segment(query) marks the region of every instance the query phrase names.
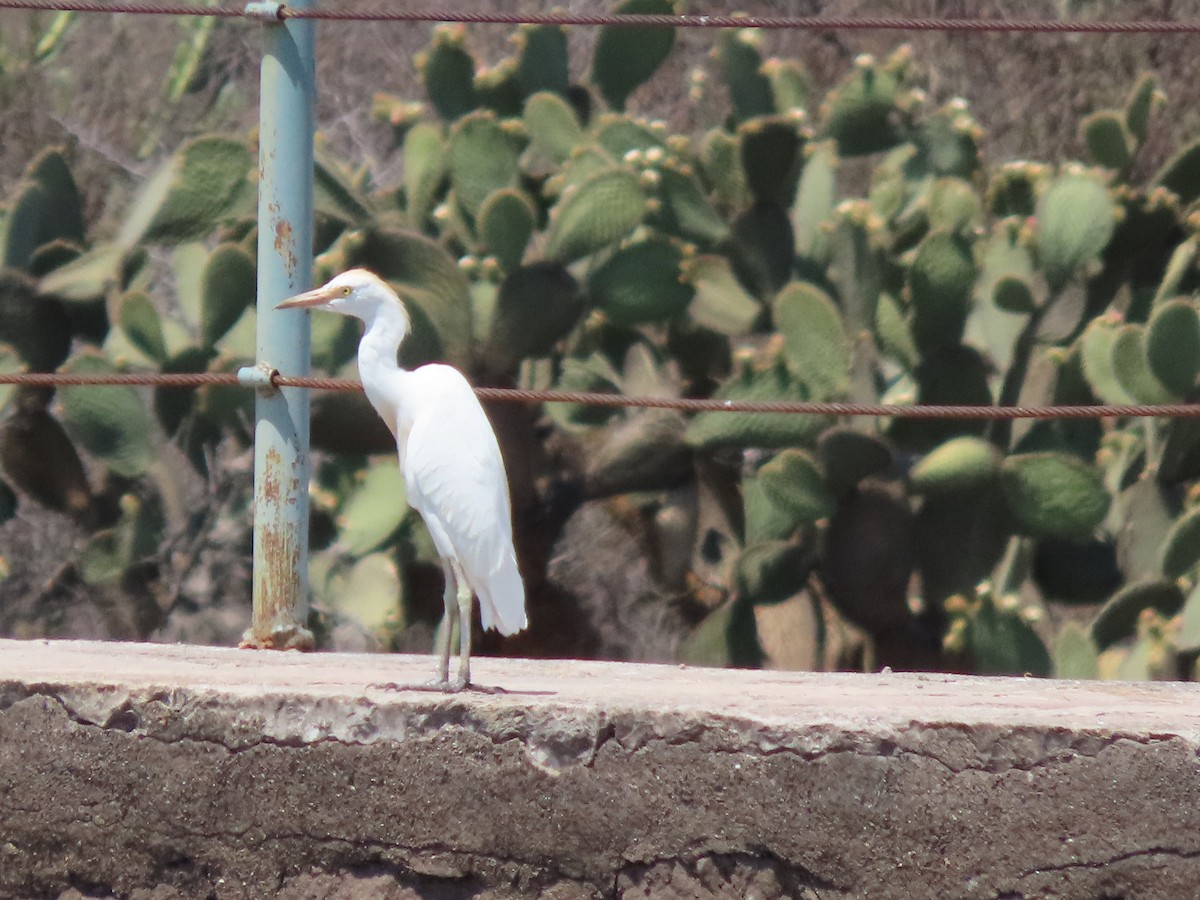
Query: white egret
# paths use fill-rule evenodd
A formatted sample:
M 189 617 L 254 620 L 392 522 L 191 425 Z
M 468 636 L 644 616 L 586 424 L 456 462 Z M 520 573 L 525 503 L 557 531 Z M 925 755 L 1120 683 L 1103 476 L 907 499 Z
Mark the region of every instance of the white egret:
M 526 627 L 525 595 L 513 548 L 510 503 L 506 474 L 495 434 L 471 386 L 461 373 L 449 365 L 429 364 L 410 371 L 398 366 L 397 351 L 410 329 L 410 317 L 400 298 L 384 281 L 365 269 L 353 269 L 338 275 L 323 286 L 282 301 L 277 309 L 317 308 L 359 318 L 366 324 L 358 350 L 358 368 L 366 395 L 395 436 L 409 504 L 422 516 L 441 558 L 445 581 L 444 599 L 445 612 L 440 641 L 439 678 L 432 686 L 457 691 L 470 685 L 472 591 L 479 596 L 482 625 L 510 636 Z M 456 617 L 459 625 L 460 649 L 458 676 L 452 683 L 449 676 L 451 633 Z

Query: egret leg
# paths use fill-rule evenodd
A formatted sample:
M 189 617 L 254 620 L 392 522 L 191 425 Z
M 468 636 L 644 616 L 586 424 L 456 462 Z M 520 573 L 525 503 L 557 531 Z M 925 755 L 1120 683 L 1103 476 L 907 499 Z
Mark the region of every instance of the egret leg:
M 472 606 L 473 596 L 471 588 L 457 563 L 452 562 L 456 575 L 460 646 L 459 669 L 454 685 L 456 689 L 463 689 L 470 685 L 470 662 L 472 627 Z
M 449 678 L 449 663 L 451 639 L 458 610 L 456 603 L 456 575 L 449 561 L 443 561 L 443 568 L 445 585 L 443 595 L 444 615 L 438 640 L 439 661 L 438 678 L 434 686 L 449 687 L 450 683 Z

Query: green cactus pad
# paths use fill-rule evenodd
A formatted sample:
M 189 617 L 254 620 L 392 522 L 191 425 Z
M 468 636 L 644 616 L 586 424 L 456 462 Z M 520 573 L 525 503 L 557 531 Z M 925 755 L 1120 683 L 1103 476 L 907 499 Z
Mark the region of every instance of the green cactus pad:
M 140 242 L 174 244 L 207 235 L 223 217 L 237 198 L 255 169 L 255 161 L 248 147 L 242 141 L 216 136 L 206 136 L 194 140 L 185 145 L 143 186 L 127 214 L 115 241 L 121 248 L 129 248 Z
M 837 201 L 837 164 L 836 145 L 832 142 L 822 142 L 810 146 L 791 209 L 791 217 L 797 257 L 820 265 L 828 261 L 829 235 L 826 225 L 832 214 Z
M 1035 543 L 1031 559 L 1030 574 L 1043 597 L 1056 603 L 1071 604 L 1093 604 L 1104 601 L 1125 581 L 1117 563 L 1115 546 L 1110 539 L 1098 539 L 1083 542 L 1069 541 L 1040 541 Z
M 754 203 L 734 220 L 732 230 L 732 258 L 739 280 L 759 298 L 768 299 L 792 279 L 794 264 L 794 240 L 787 211 L 776 203 Z
M 11 484 L 43 506 L 82 518 L 87 514 L 91 505 L 91 491 L 83 464 L 72 441 L 59 421 L 42 408 L 51 398 L 40 390 L 20 389 L 16 397 L 16 406 L 0 422 L 0 469 Z
M 674 487 L 693 478 L 692 452 L 684 440 L 685 423 L 677 412 L 668 410 L 643 410 L 633 417 L 618 421 L 606 427 L 602 441 L 590 449 L 585 473 L 584 488 L 587 498 L 598 498 L 639 491 L 656 491 Z
M 1009 313 L 1021 315 L 1034 312 L 1037 308 L 1037 303 L 1031 284 L 1022 277 L 1013 275 L 1003 275 L 993 283 L 992 300 L 998 309 Z
M 920 355 L 913 341 L 911 333 L 899 303 L 891 294 L 885 292 L 878 295 L 873 333 L 881 350 L 906 369 L 910 371 L 916 369 L 920 361 Z
M 1196 141 L 1182 148 L 1166 162 L 1154 177 L 1153 184 L 1161 186 L 1171 191 L 1178 197 L 1181 204 L 1188 205 L 1200 197 L 1200 141 Z
M 1037 197 L 1040 185 L 1044 178 L 1044 167 L 1030 163 L 1014 163 L 1003 167 L 997 172 L 993 174 L 986 193 L 987 206 L 992 214 L 997 217 L 1014 216 L 1023 219 L 1034 215 L 1037 205 Z
M 1156 378 L 1178 398 L 1189 398 L 1194 389 L 1200 370 L 1200 317 L 1193 302 L 1182 299 L 1174 299 L 1166 302 L 1155 308 L 1147 324 L 1145 343 L 1148 365 Z
M 79 245 L 85 241 L 85 226 L 83 216 L 83 201 L 62 149 L 51 148 L 42 152 L 31 164 L 26 173 L 26 178 L 40 187 L 46 206 L 40 226 L 41 243 L 47 243 L 53 240 L 64 240 Z
M 38 294 L 32 282 L 14 271 L 0 272 L 0 332 L 5 342 L 13 347 L 33 371 L 51 371 L 67 358 L 72 340 L 70 320 L 62 303 L 53 297 Z
M 967 235 L 973 235 L 983 222 L 983 211 L 982 202 L 975 188 L 961 177 L 943 177 L 934 181 L 929 190 L 927 198 L 927 216 L 931 230 Z
M 1092 392 L 1105 403 L 1119 405 L 1134 404 L 1136 400 L 1117 373 L 1115 348 L 1119 332 L 1119 325 L 1109 318 L 1097 318 L 1092 320 L 1078 340 L 1083 371 Z
M 567 263 L 591 254 L 622 239 L 641 222 L 646 212 L 646 201 L 636 175 L 623 169 L 613 169 L 595 175 L 565 191 L 551 212 L 545 249 L 546 257 Z
M 1176 483 L 1192 480 L 1200 476 L 1200 423 L 1195 419 L 1172 419 L 1166 426 L 1159 458 L 1158 471 L 1160 477 L 1167 483 Z
M 171 255 L 171 267 L 174 278 L 174 289 L 177 306 L 185 323 L 189 328 L 198 329 L 203 301 L 203 273 L 209 257 L 208 248 L 202 242 L 194 242 L 176 246 Z
M 1181 611 L 1179 627 L 1175 634 L 1176 647 L 1184 653 L 1194 653 L 1200 650 L 1200 587 L 1194 587 L 1188 596 Z
M 535 229 L 537 212 L 533 201 L 522 191 L 511 188 L 497 190 L 487 198 L 479 209 L 477 225 L 481 246 L 484 252 L 495 257 L 504 271 L 512 271 L 520 265 L 527 245 Z
M 399 290 L 408 306 L 417 328 L 416 311 L 431 325 L 448 361 L 462 366 L 468 358 L 471 339 L 471 315 L 468 280 L 456 263 L 439 244 L 417 233 L 399 230 L 377 229 L 364 232 L 362 245 L 352 253 L 348 264 L 368 267 Z
M 909 473 L 910 482 L 916 492 L 924 494 L 955 493 L 976 490 L 992 481 L 1000 470 L 1002 455 L 991 442 L 973 436 L 964 436 L 949 440 L 926 455 Z
M 1115 533 L 1118 565 L 1127 583 L 1160 577 L 1162 573 L 1162 557 L 1167 535 L 1179 516 L 1180 510 L 1175 492 L 1165 487 L 1155 478 L 1144 475 L 1116 495 L 1110 517 L 1110 527 Z
M 682 280 L 681 271 L 682 254 L 677 244 L 661 237 L 652 237 L 620 249 L 592 273 L 588 281 L 588 293 L 594 304 L 605 312 L 614 324 L 625 326 L 670 319 L 687 309 L 694 295 L 693 287 Z
M 16 348 L 7 343 L 0 343 L 0 374 L 10 375 L 26 371 L 27 367 Z M 16 389 L 14 385 L 0 384 L 0 410 L 4 410 Z
M 877 324 L 877 308 L 884 285 L 884 270 L 889 264 L 879 246 L 879 236 L 864 203 L 860 202 L 835 211 L 835 223 L 830 238 L 830 279 L 836 287 L 839 304 L 845 317 L 847 333 L 853 335 L 872 329 Z
M 1017 610 L 1002 610 L 989 600 L 985 600 L 970 618 L 965 638 L 966 651 L 972 662 L 971 672 L 983 675 L 1029 675 L 1044 677 L 1051 674 L 1051 660 L 1045 645 L 1034 630 L 1021 618 Z
M 762 71 L 770 81 L 774 103 L 775 112 L 781 114 L 795 114 L 799 112 L 806 112 L 813 92 L 812 80 L 800 60 L 772 58 L 762 64 Z
M 785 541 L 793 537 L 796 531 L 797 525 L 789 511 L 773 503 L 762 481 L 755 475 L 746 475 L 741 481 L 745 540 L 747 544 L 766 541 Z
M 1092 158 L 1096 163 L 1107 168 L 1123 171 L 1132 163 L 1132 155 L 1135 141 L 1125 126 L 1124 118 L 1114 110 L 1103 110 L 1083 118 L 1080 127 L 1080 132 Z
M 322 143 L 317 143 L 315 150 L 313 181 L 314 209 L 319 224 L 324 218 L 343 224 L 364 222 L 372 217 L 368 200 L 361 187 L 362 175 L 349 170 L 341 160 L 325 149 Z
M 1162 98 L 1158 91 L 1157 80 L 1152 73 L 1144 73 L 1139 79 L 1129 94 L 1124 111 L 1124 123 L 1126 128 L 1139 144 L 1146 141 L 1149 118 Z
M 482 69 L 476 74 L 474 85 L 479 107 L 490 110 L 502 119 L 519 117 L 525 97 L 517 80 L 518 60 L 508 56 L 493 67 Z
M 91 535 L 80 553 L 78 562 L 79 576 L 86 585 L 95 586 L 111 582 L 120 577 L 132 561 L 123 551 L 122 528 L 114 527 L 98 531 Z
M 197 392 L 190 388 L 159 387 L 155 389 L 153 406 L 156 415 L 161 426 L 168 436 L 174 437 L 196 404 Z M 168 359 L 162 366 L 161 371 L 168 374 L 177 373 L 195 373 L 207 371 L 212 352 L 199 347 L 187 347 Z
M 824 416 L 794 415 L 779 413 L 747 413 L 703 412 L 693 418 L 688 429 L 688 441 L 694 446 L 706 449 L 725 447 L 752 448 L 778 448 L 807 445 L 828 425 L 828 418 Z M 756 401 L 801 401 L 809 399 L 803 387 L 783 366 L 773 365 L 766 369 L 757 369 L 736 375 L 717 393 L 717 399 Z
M 528 97 L 538 92 L 552 92 L 565 95 L 569 87 L 568 56 L 568 41 L 566 32 L 561 26 L 545 25 L 532 25 L 518 28 L 516 39 L 519 55 L 515 78 L 522 95 Z
M 394 453 L 397 439 L 363 393 L 356 392 L 325 392 L 316 394 L 312 399 L 310 427 L 312 448 L 333 454 L 344 455 L 366 455 Z M 357 332 L 354 337 L 357 344 Z
M 18 499 L 15 493 L 9 485 L 0 478 L 0 526 L 9 521 L 16 515 L 18 507 Z
M 774 604 L 792 597 L 804 587 L 812 568 L 811 553 L 796 544 L 780 541 L 753 543 L 742 551 L 735 564 L 733 574 L 734 587 L 742 600 L 757 604 Z
M 353 556 L 361 556 L 383 545 L 396 531 L 408 515 L 405 484 L 395 455 L 388 454 L 375 459 L 363 473 L 362 478 L 340 508 L 337 517 L 339 529 L 336 541 L 339 549 Z
M 1144 338 L 1144 327 L 1136 324 L 1124 324 L 1117 329 L 1112 349 L 1114 370 L 1123 388 L 1140 403 L 1154 404 L 1169 403 L 1174 399 L 1170 391 L 1154 376 L 1148 362 Z
M 457 122 L 449 135 L 448 166 L 451 184 L 462 207 L 474 218 L 489 195 L 498 190 L 516 186 L 519 176 L 518 155 L 508 136 L 490 111 L 481 111 L 470 114 Z
M 156 452 L 153 439 L 153 422 L 149 411 L 136 390 L 128 387 L 107 385 L 60 388 L 58 395 L 63 422 L 71 438 L 118 475 L 133 478 L 145 473 L 155 458 Z M 100 353 L 86 352 L 64 364 L 62 371 L 74 373 L 111 373 L 115 369 Z
M 1052 646 L 1053 675 L 1056 679 L 1087 680 L 1099 678 L 1098 649 L 1087 631 L 1076 622 L 1066 622 L 1061 626 Z
M 1200 508 L 1191 508 L 1173 524 L 1166 537 L 1162 557 L 1162 572 L 1168 579 L 1177 579 L 1192 572 L 1200 562 Z
M 533 165 L 534 157 L 530 154 L 536 154 L 536 160 L 547 160 L 545 167 L 549 172 L 551 166 L 559 166 L 567 161 L 584 140 L 584 132 L 575 111 L 558 93 L 540 92 L 532 95 L 525 102 L 523 116 L 526 131 L 530 140 L 530 148 L 522 159 L 522 169 L 537 172 L 543 167 Z
M 476 63 L 465 47 L 465 30 L 460 27 L 440 27 L 435 30 L 432 45 L 418 60 L 418 68 L 431 102 L 439 115 L 446 121 L 454 121 L 474 110 L 478 105 L 479 101 L 474 84 Z
M 717 206 L 726 211 L 741 209 L 751 201 L 744 170 L 740 164 L 740 145 L 736 137 L 723 129 L 712 129 L 704 135 L 701 145 L 700 160 L 705 182 L 712 187 Z
M 901 139 L 896 123 L 900 82 L 894 74 L 872 62 L 860 67 L 827 94 L 823 118 L 823 132 L 837 142 L 839 154 L 845 158 L 879 152 L 895 146 Z
M 769 502 L 787 515 L 792 531 L 811 526 L 831 515 L 836 507 L 836 501 L 826 482 L 825 475 L 818 461 L 807 451 L 786 448 L 758 470 L 757 478 Z
M 583 301 L 574 278 L 559 264 L 552 262 L 538 262 L 516 269 L 507 276 L 501 285 L 491 320 L 491 327 L 484 355 L 493 371 L 501 372 L 515 367 L 523 358 L 545 356 L 574 328 L 583 310 Z
M 674 29 L 669 27 L 647 28 L 607 27 L 600 29 L 592 61 L 591 79 L 611 108 L 622 111 L 628 97 L 654 74 L 670 54 L 675 38 Z M 672 0 L 625 0 L 613 11 L 619 14 L 650 14 L 669 15 L 674 13 Z
M 821 434 L 817 444 L 817 455 L 825 474 L 825 480 L 834 497 L 841 498 L 855 488 L 864 478 L 887 473 L 893 466 L 893 455 L 889 446 L 879 437 L 844 426 L 829 428 Z
M 664 164 L 656 170 L 659 177 L 657 193 L 660 208 L 651 214 L 651 222 L 661 230 L 705 247 L 714 247 L 729 237 L 729 226 L 709 200 L 695 172 L 688 167 Z
M 790 367 L 811 390 L 814 398 L 825 400 L 843 396 L 849 389 L 852 347 L 843 325 L 839 309 L 825 292 L 807 282 L 793 282 L 781 290 L 774 300 L 772 308 L 776 329 L 783 335 L 785 351 Z
M 971 179 L 980 167 L 980 156 L 978 142 L 978 126 L 965 110 L 952 102 L 921 124 L 916 136 L 920 162 L 931 174 L 962 179 Z
M 390 633 L 403 627 L 402 608 L 403 589 L 398 567 L 391 554 L 381 552 L 368 555 L 358 560 L 346 571 L 333 574 L 318 595 L 338 616 L 352 619 L 368 632 L 387 644 Z
M 570 188 L 580 185 L 590 178 L 600 174 L 613 171 L 615 167 L 612 155 L 596 144 L 584 144 L 575 150 L 559 172 L 547 178 L 543 185 L 542 196 L 548 198 L 557 198 Z
M 69 301 L 91 301 L 103 298 L 111 288 L 122 286 L 128 257 L 125 250 L 115 244 L 99 243 L 63 265 L 56 268 L 39 281 L 40 292 Z
M 1102 258 L 1101 278 L 1095 284 L 1098 295 L 1113 296 L 1125 278 L 1134 293 L 1128 308 L 1129 318 L 1140 321 L 1144 318 L 1154 284 L 1163 285 L 1168 249 L 1178 245 L 1182 236 L 1180 226 L 1183 215 L 1176 197 L 1163 189 L 1152 189 L 1147 193 L 1137 192 L 1118 187 L 1120 198 L 1117 226 Z
M 757 626 L 752 603 L 735 598 L 726 602 L 708 615 L 680 644 L 678 658 L 682 664 L 696 666 L 756 668 L 762 664 L 763 652 L 758 639 Z
M 1087 537 L 1100 525 L 1109 509 L 1110 499 L 1098 469 L 1076 457 L 1055 453 L 1032 453 L 1008 456 L 1001 466 L 1001 482 L 1007 506 L 1020 532 L 1033 537 L 1071 539 Z
M 555 391 L 619 393 L 618 385 L 620 377 L 603 353 L 597 352 L 583 359 L 569 357 L 563 360 L 561 371 L 554 387 Z M 616 409 L 595 405 L 576 403 L 555 403 L 546 405 L 546 414 L 551 420 L 568 432 L 580 432 L 604 424 L 619 414 Z
M 617 159 L 621 159 L 633 151 L 644 151 L 664 148 L 665 133 L 655 129 L 645 120 L 635 119 L 628 116 L 608 113 L 600 117 L 595 132 L 596 142 L 606 151 Z
M 81 256 L 83 252 L 78 245 L 71 241 L 56 239 L 39 247 L 31 257 L 28 268 L 28 273 L 35 278 L 40 278 L 44 277 L 60 267 L 68 264 Z M 0 216 L 0 227 L 2 227 L 2 216 Z
M 1138 619 L 1145 610 L 1153 610 L 1168 618 L 1178 613 L 1184 604 L 1184 596 L 1179 586 L 1172 581 L 1157 579 L 1129 584 L 1114 595 L 1101 609 L 1091 624 L 1090 635 L 1097 647 L 1103 650 L 1115 643 L 1136 634 Z
M 914 372 L 917 385 L 916 402 L 921 405 L 954 405 L 987 406 L 993 403 L 988 381 L 988 366 L 977 350 L 961 345 L 953 345 L 941 349 L 921 362 Z M 893 440 L 911 450 L 927 452 L 950 438 L 965 434 L 981 435 L 987 423 L 972 419 L 951 419 L 931 420 L 899 419 L 892 423 L 889 434 Z
M 908 501 L 897 486 L 868 482 L 842 499 L 824 531 L 821 547 L 821 573 L 828 597 L 843 617 L 873 635 L 898 629 L 904 632 L 912 621 L 912 612 L 908 603 L 908 590 L 915 563 L 914 520 Z
M 0 259 L 6 267 L 21 269 L 28 267 L 39 247 L 57 240 L 65 240 L 77 245 L 83 243 L 85 234 L 82 216 L 82 200 L 61 150 L 51 149 L 42 153 L 27 169 L 23 186 L 0 224 Z
M 414 227 L 423 227 L 436 203 L 446 172 L 446 147 L 441 131 L 437 126 L 427 123 L 417 123 L 405 135 L 403 146 L 404 170 L 404 183 L 408 216 Z
M 1099 257 L 1108 244 L 1114 229 L 1116 209 L 1113 196 L 1107 187 L 1096 178 L 1086 174 L 1069 174 L 1058 176 L 1039 199 L 1037 210 L 1037 246 L 1042 268 L 1052 291 L 1057 291 Z
M 213 347 L 226 335 L 247 309 L 253 306 L 256 295 L 256 269 L 253 257 L 238 244 L 220 244 L 211 254 L 204 269 L 202 287 L 202 303 L 200 313 L 200 335 L 203 346 Z
M 734 274 L 728 260 L 724 256 L 707 255 L 694 257 L 686 261 L 683 267 L 685 279 L 693 286 L 696 296 L 690 308 L 690 314 L 697 323 L 725 335 L 738 335 L 748 333 L 762 314 L 762 306 L 745 291 Z
M 769 115 L 775 112 L 775 103 L 770 79 L 763 72 L 763 60 L 757 45 L 758 37 L 750 30 L 731 30 L 723 33 L 715 51 L 722 76 L 729 90 L 732 102 L 734 120 L 739 122 L 758 116 Z
M 961 337 L 970 305 L 971 295 L 977 273 L 970 243 L 960 236 L 944 232 L 935 232 L 927 237 L 919 246 L 908 277 L 913 309 L 912 331 L 914 342 L 923 355 L 928 355 L 942 347 L 956 344 Z
M 785 116 L 754 117 L 745 121 L 738 128 L 741 162 L 750 191 L 756 201 L 774 203 L 787 208 L 793 201 L 803 161 L 802 152 L 804 141 L 794 121 Z
M 117 316 L 117 324 L 133 346 L 150 360 L 160 364 L 166 361 L 167 351 L 160 317 L 149 296 L 143 291 L 131 291 L 121 296 L 116 302 Z
M 142 499 L 129 494 L 122 498 L 123 513 L 120 520 L 112 527 L 95 533 L 84 548 L 79 561 L 80 574 L 84 581 L 92 585 L 113 581 L 121 577 L 133 566 L 156 554 L 162 542 L 165 521 L 161 504 L 153 497 Z
M 1180 293 L 1182 285 L 1194 273 L 1197 257 L 1200 253 L 1200 244 L 1194 236 L 1180 243 L 1172 253 L 1154 298 L 1153 305 L 1158 306 Z
M 728 376 L 732 366 L 730 341 L 728 337 L 714 330 L 701 326 L 689 315 L 669 323 L 666 351 L 678 366 L 683 378 L 694 383 L 709 383 L 718 381 Z

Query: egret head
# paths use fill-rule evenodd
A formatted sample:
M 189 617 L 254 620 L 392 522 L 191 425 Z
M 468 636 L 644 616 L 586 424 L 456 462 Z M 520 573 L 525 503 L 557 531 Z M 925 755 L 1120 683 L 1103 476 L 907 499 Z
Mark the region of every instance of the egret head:
M 356 268 L 339 274 L 322 286 L 287 299 L 277 305 L 275 309 L 310 308 L 319 308 L 358 318 L 370 323 L 381 313 L 390 317 L 401 316 L 406 324 L 409 319 L 407 311 L 396 293 L 380 278 L 366 269 Z

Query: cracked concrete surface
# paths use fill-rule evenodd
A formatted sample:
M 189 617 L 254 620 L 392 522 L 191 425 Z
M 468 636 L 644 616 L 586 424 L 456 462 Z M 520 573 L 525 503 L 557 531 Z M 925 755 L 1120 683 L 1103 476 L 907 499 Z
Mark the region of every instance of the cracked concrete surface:
M 508 693 L 444 695 L 400 689 L 428 678 L 433 661 L 426 657 L 280 653 L 128 644 L 0 641 L 0 897 L 299 898 L 737 898 L 1176 898 L 1200 895 L 1200 687 L 1175 684 L 1085 683 L 911 675 L 816 675 L 611 664 L 480 659 L 475 677 Z

